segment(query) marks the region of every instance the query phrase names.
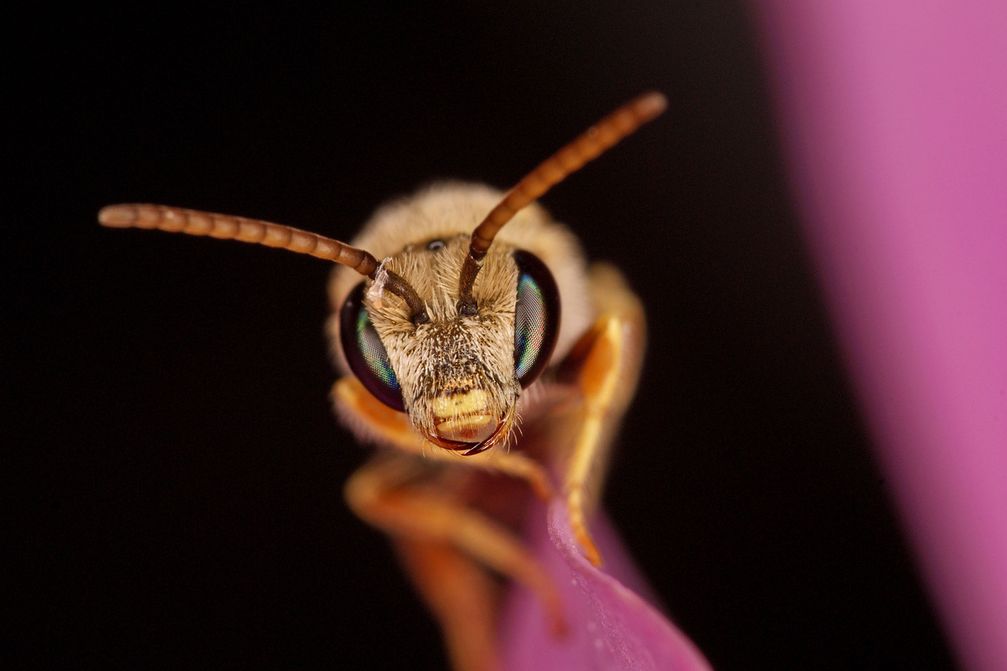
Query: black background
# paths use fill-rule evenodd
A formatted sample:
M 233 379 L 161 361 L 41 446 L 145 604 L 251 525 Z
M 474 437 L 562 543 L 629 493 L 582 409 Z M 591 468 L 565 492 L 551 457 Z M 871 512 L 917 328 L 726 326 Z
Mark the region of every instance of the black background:
M 591 258 L 607 258 L 623 268 L 647 306 L 652 341 L 641 389 L 621 435 L 606 505 L 668 610 L 718 668 L 947 668 L 951 663 L 906 551 L 832 340 L 784 181 L 764 72 L 751 22 L 739 3 L 704 1 L 596 7 L 587 3 L 463 3 L 402 9 L 136 10 L 39 17 L 16 27 L 11 137 L 28 141 L 18 156 L 8 220 L 12 356 L 7 388 L 13 455 L 30 455 L 10 507 L 30 513 L 26 537 L 14 539 L 15 580 L 29 599 L 12 602 L 18 624 L 7 633 L 41 666 L 280 668 L 442 668 L 437 631 L 399 572 L 384 539 L 353 518 L 341 501 L 341 483 L 367 455 L 331 417 L 326 393 L 334 379 L 323 338 L 327 265 L 306 257 L 182 236 L 99 229 L 94 212 L 108 202 L 151 201 L 256 216 L 348 239 L 378 204 L 435 179 L 460 177 L 505 187 L 612 107 L 649 87 L 665 91 L 671 102 L 667 115 L 550 193 L 543 203 L 578 232 Z

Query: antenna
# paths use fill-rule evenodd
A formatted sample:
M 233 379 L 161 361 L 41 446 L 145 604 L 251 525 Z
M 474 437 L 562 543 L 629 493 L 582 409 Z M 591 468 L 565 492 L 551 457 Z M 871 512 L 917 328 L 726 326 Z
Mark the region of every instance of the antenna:
M 472 295 L 472 288 L 486 254 L 499 230 L 523 208 L 535 201 L 564 179 L 635 131 L 643 124 L 655 118 L 665 110 L 668 102 L 662 93 L 648 92 L 621 106 L 540 164 L 517 183 L 490 212 L 472 233 L 469 253 L 463 264 L 459 280 L 458 313 L 471 316 L 477 313 L 477 307 Z
M 240 241 L 306 254 L 347 266 L 373 280 L 381 264 L 368 252 L 327 237 L 295 228 L 261 220 L 153 204 L 117 204 L 103 207 L 98 214 L 99 223 L 110 228 L 138 228 Z M 427 323 L 429 319 L 423 302 L 404 278 L 390 271 L 383 270 L 388 276 L 383 288 L 401 297 L 407 303 L 414 324 Z

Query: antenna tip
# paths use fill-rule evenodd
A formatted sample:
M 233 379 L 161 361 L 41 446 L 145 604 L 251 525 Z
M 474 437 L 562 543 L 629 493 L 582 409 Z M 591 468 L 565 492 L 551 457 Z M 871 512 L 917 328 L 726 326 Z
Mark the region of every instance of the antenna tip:
M 120 228 L 129 227 L 136 221 L 137 217 L 136 208 L 130 205 L 110 205 L 102 208 L 98 214 L 98 221 L 103 226 Z
M 648 120 L 652 119 L 664 112 L 668 104 L 667 98 L 662 93 L 655 91 L 650 91 L 642 95 L 635 101 L 633 106 L 640 116 Z

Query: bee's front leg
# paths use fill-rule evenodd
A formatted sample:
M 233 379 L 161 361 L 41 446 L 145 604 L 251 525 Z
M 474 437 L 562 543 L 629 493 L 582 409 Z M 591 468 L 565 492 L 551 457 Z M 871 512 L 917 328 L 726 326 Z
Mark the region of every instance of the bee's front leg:
M 451 668 L 457 671 L 495 671 L 498 667 L 496 632 L 496 614 L 500 596 L 500 587 L 487 571 L 468 556 L 448 543 L 400 537 L 394 540 L 403 567 L 440 626 Z
M 387 446 L 402 452 L 434 461 L 475 468 L 484 471 L 502 473 L 525 482 L 540 499 L 547 501 L 553 497 L 553 488 L 546 470 L 542 465 L 522 453 L 492 450 L 469 456 L 439 448 L 423 439 L 410 425 L 407 415 L 393 410 L 373 397 L 354 376 L 348 376 L 338 380 L 331 390 L 336 412 L 361 440 Z
M 592 267 L 590 276 L 591 294 L 599 315 L 592 327 L 578 342 L 561 366 L 560 377 L 576 386 L 582 401 L 564 426 L 576 426 L 574 442 L 560 466 L 571 528 L 586 557 L 596 566 L 601 565 L 601 557 L 591 537 L 587 522 L 598 501 L 614 433 L 637 386 L 646 338 L 646 326 L 643 308 L 638 298 L 629 289 L 620 273 L 613 266 L 597 264 Z
M 390 454 L 377 457 L 353 474 L 345 487 L 345 496 L 352 510 L 362 519 L 385 532 L 398 543 L 410 575 L 441 623 L 451 655 L 462 668 L 492 668 L 494 657 L 492 642 L 494 638 L 496 590 L 483 566 L 525 585 L 538 596 L 554 631 L 561 632 L 565 626 L 559 597 L 550 578 L 514 534 L 482 513 L 451 497 L 449 492 L 432 486 L 428 476 L 432 465 L 408 456 Z

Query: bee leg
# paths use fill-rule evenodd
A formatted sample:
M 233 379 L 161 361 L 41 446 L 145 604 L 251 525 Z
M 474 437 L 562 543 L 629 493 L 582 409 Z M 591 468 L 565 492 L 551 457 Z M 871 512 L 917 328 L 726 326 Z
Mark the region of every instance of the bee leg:
M 395 541 L 400 558 L 417 590 L 439 623 L 452 668 L 458 671 L 494 671 L 498 668 L 496 649 L 496 606 L 499 599 L 499 587 L 487 571 L 469 557 L 447 543 L 426 541 L 401 536 Z
M 466 558 L 528 587 L 540 600 L 552 629 L 559 635 L 565 628 L 560 600 L 551 579 L 514 534 L 478 511 L 424 484 L 421 473 L 429 467 L 416 459 L 396 455 L 375 458 L 353 474 L 345 486 L 345 497 L 350 507 L 360 518 L 403 543 L 408 555 L 435 557 L 437 561 L 457 563 L 461 558 Z M 438 603 L 428 600 L 437 615 L 449 606 L 462 607 L 453 603 L 454 598 L 477 599 L 476 595 L 446 584 L 453 579 L 450 573 L 421 558 L 408 568 L 419 570 L 415 578 L 423 593 L 437 592 Z M 464 619 L 441 617 L 447 642 L 463 645 L 468 624 Z M 434 552 L 431 546 L 444 546 L 457 553 L 458 557 L 452 558 L 443 550 Z M 477 596 L 486 602 L 485 593 Z
M 561 468 L 564 494 L 567 504 L 570 524 L 576 539 L 588 560 L 598 567 L 601 563 L 601 557 L 590 534 L 587 521 L 597 504 L 614 434 L 637 386 L 646 337 L 646 326 L 642 305 L 615 268 L 606 264 L 594 264 L 590 273 L 591 292 L 598 316 L 592 327 L 578 342 L 561 366 L 560 375 L 573 383 L 581 395 L 582 403 L 573 416 L 576 428 L 576 435 L 570 452 Z
M 348 376 L 338 380 L 333 386 L 332 395 L 337 413 L 350 428 L 362 439 L 390 446 L 400 451 L 436 461 L 463 465 L 502 473 L 526 481 L 538 497 L 547 501 L 553 497 L 553 488 L 546 470 L 542 465 L 522 453 L 493 450 L 469 456 L 445 450 L 428 442 L 413 430 L 406 415 L 388 407 L 373 397 L 354 376 Z

